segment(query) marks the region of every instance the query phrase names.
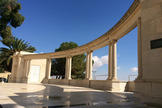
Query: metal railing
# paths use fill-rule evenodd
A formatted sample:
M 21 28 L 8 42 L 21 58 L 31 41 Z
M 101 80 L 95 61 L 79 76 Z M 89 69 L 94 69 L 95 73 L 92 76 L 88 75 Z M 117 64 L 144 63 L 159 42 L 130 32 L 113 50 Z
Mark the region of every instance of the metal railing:
M 137 77 L 137 75 L 128 75 L 128 81 L 134 81 Z
M 108 76 L 109 75 L 93 75 L 93 80 L 106 80 Z

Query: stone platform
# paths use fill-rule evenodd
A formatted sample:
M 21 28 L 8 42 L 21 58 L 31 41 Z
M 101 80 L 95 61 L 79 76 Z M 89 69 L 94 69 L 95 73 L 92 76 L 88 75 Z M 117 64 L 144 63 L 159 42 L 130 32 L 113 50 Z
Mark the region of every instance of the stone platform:
M 100 90 L 96 90 L 88 88 L 82 87 L 66 86 L 62 85 L 46 84 L 48 85 L 38 84 L 33 84 L 7 83 L 3 83 L 5 84 L 0 84 L 0 104 L 1 104 L 3 108 L 68 108 L 118 108 L 155 108 L 150 106 L 150 107 L 140 102 L 134 97 L 133 93 L 115 92 L 109 92 Z

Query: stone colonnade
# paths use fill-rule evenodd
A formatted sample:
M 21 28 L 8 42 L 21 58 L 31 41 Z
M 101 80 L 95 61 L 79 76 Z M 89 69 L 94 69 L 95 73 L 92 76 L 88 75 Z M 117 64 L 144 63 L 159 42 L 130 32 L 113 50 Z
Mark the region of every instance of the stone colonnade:
M 109 41 L 108 42 L 109 49 L 108 63 L 108 76 L 107 80 L 110 81 L 115 81 L 119 80 L 117 78 L 117 40 L 113 39 Z M 13 81 L 16 81 L 17 78 L 16 77 L 18 73 L 16 73 L 18 71 L 16 70 L 23 70 L 18 68 L 22 67 L 23 66 L 19 66 L 20 63 L 17 62 L 22 61 L 23 61 L 24 66 L 23 77 L 23 82 L 28 82 L 29 76 L 30 67 L 30 63 L 32 59 L 33 58 L 27 58 L 19 59 L 23 56 L 20 54 L 19 53 L 16 57 L 16 54 L 13 58 L 13 66 L 12 71 L 15 72 L 14 74 L 15 74 L 12 78 Z M 142 65 L 142 58 L 141 54 L 142 54 L 141 30 L 141 18 L 139 17 L 136 22 L 136 24 L 138 28 L 138 70 L 138 75 L 137 80 L 141 80 L 143 75 L 142 72 L 143 72 Z M 87 51 L 86 52 L 86 67 L 85 80 L 92 80 L 92 63 L 93 65 L 92 60 L 93 62 L 92 58 L 93 50 L 89 50 Z M 72 57 L 73 56 L 70 55 L 66 56 L 65 74 L 65 79 L 67 80 L 71 80 L 71 75 L 72 61 Z M 51 68 L 51 59 L 53 58 L 47 57 L 46 60 L 45 79 L 44 77 L 45 81 L 43 82 L 47 83 L 50 78 Z M 17 68 L 15 68 L 16 66 Z
M 112 40 L 114 41 L 110 42 L 109 47 L 109 52 L 108 67 L 109 71 L 108 69 L 108 76 L 107 80 L 111 80 L 113 81 L 117 80 L 117 53 L 116 55 L 117 51 L 116 52 L 117 48 L 116 50 L 117 45 L 116 47 L 117 42 L 116 40 Z M 92 56 L 93 51 L 89 51 L 87 52 L 86 61 L 86 70 L 85 79 L 88 80 L 92 80 L 92 70 L 93 66 L 92 68 L 93 63 Z M 72 56 L 68 56 L 66 57 L 65 72 L 65 79 L 70 80 L 71 80 L 71 76 L 72 60 Z M 47 58 L 46 70 L 46 74 L 45 78 L 47 81 L 50 77 L 51 67 L 51 59 L 49 58 Z
M 117 81 L 117 40 L 110 40 L 108 44 L 109 48 L 108 64 L 108 76 L 107 80 L 112 81 Z M 142 52 L 141 31 L 141 18 L 139 17 L 137 21 L 136 21 L 138 29 L 138 70 L 138 75 L 137 80 L 141 80 L 143 75 L 142 74 L 142 55 L 141 57 Z M 92 56 L 93 52 L 94 51 L 90 50 L 86 52 L 86 68 L 85 79 L 88 80 L 92 80 Z M 65 79 L 70 80 L 71 80 L 71 76 L 72 60 L 72 56 L 66 56 L 65 74 Z M 23 82 L 27 82 L 29 76 L 30 66 L 31 59 L 27 58 L 24 58 L 24 71 L 25 69 L 23 76 Z M 45 78 L 45 82 L 48 82 L 49 77 L 50 79 L 51 67 L 51 59 L 53 58 L 46 58 L 46 63 Z M 14 65 L 17 65 L 19 60 L 18 59 L 20 55 L 13 57 L 14 63 L 13 61 L 13 66 L 12 71 L 14 70 L 16 72 L 16 71 L 18 68 L 16 69 Z M 13 81 L 16 80 L 15 75 L 14 76 L 12 79 Z M 17 73 L 15 73 L 15 74 L 19 74 Z M 22 66 L 17 66 L 20 67 Z
M 117 81 L 117 40 L 111 40 L 109 43 L 109 49 L 108 53 L 109 51 L 108 62 L 108 76 L 107 80 L 113 81 Z M 141 31 L 141 18 L 139 17 L 137 21 L 138 35 L 138 76 L 136 80 L 141 80 L 142 78 L 142 55 L 141 57 L 142 52 Z M 93 51 L 87 51 L 86 62 L 86 72 L 85 79 L 88 80 L 92 80 L 92 55 Z M 70 80 L 71 78 L 71 72 L 72 60 L 72 56 L 67 56 L 66 58 L 65 75 L 65 79 L 66 79 Z M 51 70 L 51 62 L 50 58 L 48 58 L 46 73 L 47 74 L 46 79 L 49 79 L 50 74 Z
M 116 45 L 117 41 L 136 27 L 138 27 L 138 75 L 137 79 L 133 83 L 135 94 L 143 96 L 141 99 L 147 101 L 144 103 L 162 103 L 161 100 L 162 96 L 161 92 L 162 88 L 161 83 L 162 85 L 162 67 L 161 69 L 162 63 L 162 47 L 161 43 L 162 39 L 162 16 L 161 12 L 162 8 L 162 0 L 135 0 L 131 6 L 128 10 L 115 26 L 100 37 L 89 43 L 74 49 L 69 50 L 55 53 L 35 54 L 25 54 L 23 55 L 15 54 L 13 58 L 12 71 L 11 79 L 15 82 L 20 82 L 22 78 L 21 77 L 24 70 L 23 64 L 30 64 L 30 60 L 26 59 L 32 59 L 32 60 L 31 64 L 34 60 L 33 59 L 47 59 L 46 68 L 40 73 L 46 72 L 45 78 L 50 82 L 49 78 L 51 67 L 50 68 L 51 62 L 51 57 L 61 58 L 66 57 L 66 79 L 71 79 L 71 68 L 72 56 L 78 55 L 80 54 L 87 53 L 86 74 L 86 80 L 81 81 L 79 80 L 59 81 L 62 82 L 67 82 L 71 85 L 74 85 L 74 82 L 76 83 L 75 85 L 86 85 L 83 83 L 87 83 L 86 87 L 89 87 L 98 89 L 111 90 L 111 91 L 116 90 L 120 90 L 122 85 L 125 84 L 121 81 L 117 81 L 117 66 Z M 92 51 L 96 50 L 105 46 L 109 44 L 109 60 L 108 62 L 109 68 L 107 81 L 96 81 L 92 80 Z M 26 73 L 24 76 L 24 80 L 29 79 L 30 75 L 28 75 L 30 66 L 26 66 Z M 44 68 L 43 61 L 42 63 Z M 45 77 L 42 74 L 41 76 Z
M 126 13 L 114 27 L 104 34 L 99 38 L 87 44 L 71 50 L 67 51 L 59 52 L 55 53 L 43 54 L 33 54 L 29 55 L 27 54 L 22 58 L 26 59 L 24 62 L 25 64 L 29 64 L 25 62 L 29 62 L 27 59 L 47 59 L 46 62 L 46 69 L 42 71 L 46 71 L 45 76 L 45 80 L 48 80 L 50 76 L 51 68 L 51 59 L 54 58 L 66 58 L 65 73 L 65 79 L 70 80 L 71 78 L 71 72 L 72 60 L 72 56 L 85 53 L 87 54 L 86 61 L 86 68 L 85 79 L 88 80 L 92 80 L 92 55 L 93 51 L 103 47 L 107 45 L 109 45 L 109 50 L 108 69 L 108 76 L 107 80 L 114 81 L 118 80 L 117 79 L 117 48 L 116 50 L 117 40 L 118 40 L 128 33 L 130 31 L 137 26 L 138 28 L 138 62 L 139 74 L 138 79 L 142 79 L 143 75 L 142 73 L 143 73 L 142 65 L 143 63 L 141 54 L 142 55 L 143 54 L 141 34 L 141 28 L 142 28 L 141 24 L 142 22 L 140 17 L 141 17 L 141 11 L 140 5 L 141 7 L 141 1 L 145 1 L 143 0 L 135 0 L 132 5 Z M 26 80 L 29 75 L 26 74 L 29 73 L 29 71 L 28 66 L 25 65 L 27 69 L 23 79 Z M 14 66 L 15 67 L 17 62 L 12 64 L 14 65 L 13 68 L 13 73 L 17 71 L 16 67 L 14 70 Z

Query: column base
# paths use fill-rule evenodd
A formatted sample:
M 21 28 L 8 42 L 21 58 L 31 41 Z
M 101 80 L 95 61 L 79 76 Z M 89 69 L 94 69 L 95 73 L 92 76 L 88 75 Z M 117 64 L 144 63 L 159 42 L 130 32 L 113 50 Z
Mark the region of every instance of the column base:
M 116 78 L 113 78 L 113 79 L 108 78 L 107 80 L 110 81 L 120 81 Z
M 8 80 L 9 83 L 15 83 L 16 81 L 16 77 L 10 76 Z
M 28 79 L 29 78 L 23 78 L 22 81 L 22 83 L 27 83 Z
M 72 78 L 66 78 L 68 79 L 64 79 L 67 80 L 72 80 Z
M 105 80 L 110 80 L 108 81 L 112 80 L 112 78 L 108 78 Z
M 91 80 L 93 79 L 88 78 L 83 79 L 86 80 Z
M 48 84 L 48 79 L 44 79 L 43 82 L 44 84 Z
M 119 81 L 119 80 L 115 78 L 116 79 L 110 79 L 113 81 Z
M 8 82 L 11 83 L 15 83 L 16 81 L 17 80 L 9 79 L 8 78 Z

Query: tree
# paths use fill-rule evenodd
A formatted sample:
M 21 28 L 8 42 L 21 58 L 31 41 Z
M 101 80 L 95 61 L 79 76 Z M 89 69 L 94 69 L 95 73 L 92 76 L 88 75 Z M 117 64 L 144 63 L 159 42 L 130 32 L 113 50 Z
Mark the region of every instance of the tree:
M 19 11 L 21 8 L 21 4 L 16 0 L 0 0 L 0 38 L 1 36 L 0 40 L 5 47 L 1 47 L 0 50 L 0 69 L 1 71 L 5 70 L 7 71 L 11 71 L 12 63 L 12 56 L 15 52 L 26 51 L 31 52 L 35 51 L 35 48 L 29 45 L 30 44 L 21 39 L 19 39 L 13 36 L 11 31 L 11 27 L 17 28 L 18 27 L 23 23 L 25 18 L 19 12 Z
M 72 72 L 71 70 L 72 78 L 75 79 L 84 79 L 85 75 L 86 63 L 85 58 L 86 58 L 85 54 L 83 54 L 81 55 L 73 56 L 72 59 Z M 59 79 L 61 75 L 62 78 L 66 77 L 65 76 L 65 68 L 66 58 L 56 58 L 58 59 L 53 59 L 52 62 L 52 68 L 51 73 L 52 75 L 56 75 L 57 77 L 55 78 Z M 78 47 L 78 45 L 76 43 L 72 42 L 65 42 L 61 44 L 59 48 L 55 49 L 55 52 L 62 51 Z
M 19 27 L 24 21 L 24 17 L 19 13 L 19 11 L 21 8 L 21 4 L 17 2 L 19 1 L 16 0 L 0 0 L 0 35 L 2 39 L 8 38 L 12 37 L 11 28 L 12 27 L 17 28 L 15 27 Z
M 24 40 L 16 38 L 17 37 L 12 37 L 1 41 L 5 47 L 1 47 L 0 50 L 0 68 L 7 71 L 11 72 L 12 64 L 12 57 L 15 52 L 25 51 L 30 52 L 34 52 L 36 49 L 30 45 L 29 44 L 29 43 L 24 41 Z

